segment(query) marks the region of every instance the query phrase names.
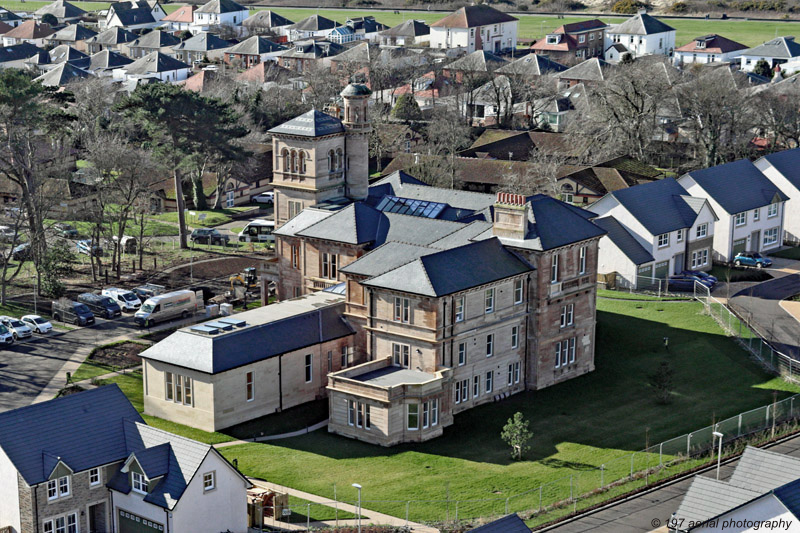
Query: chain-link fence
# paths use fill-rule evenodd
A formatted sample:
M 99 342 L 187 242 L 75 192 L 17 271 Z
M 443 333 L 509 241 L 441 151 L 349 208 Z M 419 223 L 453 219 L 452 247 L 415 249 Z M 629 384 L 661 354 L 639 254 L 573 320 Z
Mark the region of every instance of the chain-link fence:
M 626 278 L 618 273 L 613 276 L 613 282 L 607 276 L 605 282 L 601 282 L 602 288 L 618 291 L 622 293 L 635 293 L 652 295 L 660 297 L 692 297 L 693 286 L 691 281 L 673 280 L 671 281 L 666 278 L 655 278 L 651 275 L 637 275 L 630 278 Z

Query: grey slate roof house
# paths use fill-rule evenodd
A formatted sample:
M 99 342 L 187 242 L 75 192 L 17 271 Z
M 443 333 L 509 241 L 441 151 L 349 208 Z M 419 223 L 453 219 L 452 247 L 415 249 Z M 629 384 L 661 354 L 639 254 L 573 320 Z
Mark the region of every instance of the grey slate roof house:
M 22 18 L 16 14 L 4 8 L 0 8 L 0 22 L 7 24 L 13 28 L 17 26 L 23 22 Z
M 541 76 L 550 73 L 554 73 L 566 71 L 568 67 L 551 60 L 545 56 L 538 54 L 529 54 L 512 61 L 512 62 L 497 69 L 497 73 L 519 78 L 523 80 L 529 80 L 533 83 L 536 76 Z
M 96 32 L 80 24 L 71 24 L 59 30 L 48 38 L 48 43 L 55 45 L 67 44 L 72 46 L 83 52 L 87 51 L 84 41 L 98 35 Z
M 278 14 L 271 10 L 259 10 L 242 22 L 242 26 L 248 29 L 251 34 L 257 34 L 263 32 L 271 32 L 280 33 L 284 27 L 294 24 L 294 22 Z
M 100 24 L 100 28 L 119 27 L 130 29 L 155 28 L 166 15 L 158 0 L 124 0 L 112 3 L 107 11 L 105 19 L 101 19 Z
M 12 46 L 4 47 L 0 47 L 0 69 L 5 68 L 23 68 L 27 60 L 44 52 L 44 50 L 32 44 L 23 42 Z
M 90 56 L 90 62 L 87 71 L 99 76 L 106 75 L 110 75 L 114 69 L 120 68 L 133 62 L 130 58 L 109 50 L 104 50 Z
M 0 481 L 0 524 L 11 527 L 13 531 L 117 531 L 121 533 L 137 531 L 130 522 L 148 526 L 148 531 L 198 530 L 208 527 L 246 532 L 246 490 L 250 483 L 210 446 L 147 426 L 117 385 L 114 384 L 6 412 L 0 414 L 0 471 L 5 476 Z M 186 493 L 203 496 L 203 506 L 176 505 Z M 208 480 L 219 491 L 203 494 Z M 53 431 L 61 437 L 53 440 Z
M 800 44 L 798 44 L 793 36 L 782 36 L 771 40 L 752 48 L 742 51 L 739 58 L 741 69 L 750 73 L 754 69 L 759 60 L 765 60 L 771 68 L 778 66 L 800 56 Z
M 172 49 L 177 59 L 190 64 L 216 58 L 221 58 L 225 50 L 233 46 L 233 43 L 222 39 L 213 34 L 206 32 L 201 32 L 188 39 L 179 43 L 172 47 Z
M 757 160 L 754 164 L 774 185 L 787 195 L 785 206 L 784 224 L 785 240 L 793 242 L 800 242 L 800 204 L 800 166 L 800 149 L 795 148 L 767 155 Z
M 609 64 L 599 58 L 591 58 L 557 74 L 556 77 L 560 83 L 570 87 L 582 82 L 588 86 L 593 86 L 605 81 L 605 69 L 610 68 Z
M 622 44 L 625 48 L 624 53 L 629 53 L 633 58 L 649 55 L 658 55 L 671 56 L 675 48 L 675 42 L 676 30 L 670 26 L 647 14 L 643 8 L 635 15 L 620 24 L 611 26 L 606 30 L 607 37 L 612 44 Z M 610 62 L 617 62 L 622 59 L 621 51 L 608 47 L 605 53 L 605 59 Z
M 276 43 L 262 36 L 254 35 L 232 46 L 226 50 L 223 56 L 225 61 L 230 64 L 235 61 L 240 61 L 243 68 L 248 68 L 257 64 L 274 58 L 287 49 L 285 46 Z
M 290 41 L 295 41 L 313 37 L 325 37 L 336 27 L 342 26 L 342 24 L 322 16 L 318 15 L 312 15 L 296 23 L 286 27 L 286 33 Z
M 135 41 L 138 37 L 137 35 L 120 27 L 112 27 L 86 40 L 87 52 L 91 54 L 105 50 L 110 50 L 118 52 L 122 51 L 123 45 Z
M 419 44 L 427 39 L 430 34 L 430 28 L 424 21 L 420 20 L 410 19 L 398 25 L 380 32 L 380 44 L 387 46 L 407 46 L 415 44 Z
M 715 259 L 723 261 L 733 261 L 736 254 L 745 251 L 760 252 L 779 248 L 783 242 L 785 207 L 788 196 L 768 178 L 749 160 L 744 159 L 721 165 L 690 172 L 677 181 L 693 196 L 707 199 L 719 218 L 714 234 L 714 249 Z
M 140 58 L 152 52 L 170 53 L 173 47 L 179 44 L 182 40 L 170 33 L 159 30 L 154 30 L 143 35 L 127 45 L 129 51 L 128 55 L 133 59 Z
M 731 477 L 724 481 L 698 475 L 693 480 L 674 516 L 678 533 L 686 533 L 704 528 L 708 522 L 721 524 L 727 519 L 738 519 L 757 516 L 762 523 L 781 520 L 790 525 L 800 519 L 800 459 L 749 446 L 745 450 Z
M 58 19 L 59 23 L 71 22 L 79 20 L 87 13 L 81 9 L 65 0 L 57 0 L 52 3 L 42 7 L 34 12 L 34 15 L 39 21 L 44 15 L 49 14 L 54 16 Z
M 123 66 L 113 72 L 115 79 L 148 78 L 152 78 L 168 82 L 176 82 L 185 80 L 191 70 L 191 66 L 170 56 L 164 54 L 160 52 L 152 52 L 128 64 Z

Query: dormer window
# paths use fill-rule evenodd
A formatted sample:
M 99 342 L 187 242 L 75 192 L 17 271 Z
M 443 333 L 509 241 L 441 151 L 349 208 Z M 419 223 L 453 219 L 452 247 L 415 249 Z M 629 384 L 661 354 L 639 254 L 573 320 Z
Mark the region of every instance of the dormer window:
M 131 485 L 133 490 L 141 494 L 147 494 L 147 481 L 145 476 L 137 472 L 131 472 Z
M 706 48 L 706 41 L 704 40 L 698 40 L 696 44 L 697 49 L 698 48 L 702 48 L 702 49 Z
M 560 41 L 560 35 L 547 35 L 547 44 L 558 44 Z

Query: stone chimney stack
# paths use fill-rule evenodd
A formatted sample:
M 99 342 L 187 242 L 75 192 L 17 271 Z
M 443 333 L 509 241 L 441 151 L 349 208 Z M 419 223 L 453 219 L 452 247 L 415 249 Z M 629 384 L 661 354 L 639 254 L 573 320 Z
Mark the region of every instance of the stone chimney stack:
M 530 211 L 530 207 L 523 195 L 500 192 L 494 205 L 493 235 L 504 238 L 520 240 L 524 240 L 528 230 Z

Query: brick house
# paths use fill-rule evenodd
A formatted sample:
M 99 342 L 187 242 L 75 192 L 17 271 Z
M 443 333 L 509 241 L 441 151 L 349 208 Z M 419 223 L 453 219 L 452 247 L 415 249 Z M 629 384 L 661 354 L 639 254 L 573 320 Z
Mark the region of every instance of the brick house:
M 228 530 L 237 533 L 247 532 L 246 490 L 251 484 L 211 446 L 147 426 L 118 386 L 114 384 L 2 413 L 0 419 L 0 528 L 13 532 L 72 533 L 85 532 L 152 533 L 168 531 L 211 531 Z
M 561 26 L 533 44 L 530 49 L 535 53 L 544 55 L 557 62 L 571 65 L 586 59 L 603 56 L 606 24 L 596 18 L 588 21 L 566 24 Z

